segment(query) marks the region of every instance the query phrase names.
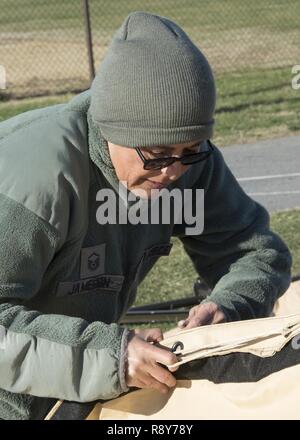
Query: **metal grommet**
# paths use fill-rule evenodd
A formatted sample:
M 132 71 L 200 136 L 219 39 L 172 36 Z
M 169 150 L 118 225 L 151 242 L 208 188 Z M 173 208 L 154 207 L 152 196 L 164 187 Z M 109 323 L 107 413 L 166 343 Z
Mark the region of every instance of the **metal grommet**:
M 178 341 L 174 343 L 171 349 L 172 352 L 176 352 L 177 348 L 180 348 L 182 351 L 184 348 L 184 344 L 180 341 Z

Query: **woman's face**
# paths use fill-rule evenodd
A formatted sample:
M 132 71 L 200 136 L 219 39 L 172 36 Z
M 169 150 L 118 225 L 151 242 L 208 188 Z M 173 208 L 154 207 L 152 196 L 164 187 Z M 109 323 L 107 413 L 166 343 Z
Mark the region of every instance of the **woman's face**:
M 127 188 L 136 195 L 140 195 L 142 189 L 150 199 L 151 195 L 151 190 L 156 189 L 160 190 L 181 177 L 184 172 L 186 172 L 189 166 L 183 165 L 178 161 L 169 166 L 159 170 L 143 170 L 143 160 L 139 156 L 135 148 L 116 145 L 108 141 L 108 144 L 111 160 L 116 172 L 119 181 L 126 182 Z M 144 157 L 148 159 L 160 158 L 168 156 L 181 156 L 187 154 L 195 153 L 199 151 L 199 145 L 202 140 L 181 144 L 173 144 L 168 146 L 140 148 Z

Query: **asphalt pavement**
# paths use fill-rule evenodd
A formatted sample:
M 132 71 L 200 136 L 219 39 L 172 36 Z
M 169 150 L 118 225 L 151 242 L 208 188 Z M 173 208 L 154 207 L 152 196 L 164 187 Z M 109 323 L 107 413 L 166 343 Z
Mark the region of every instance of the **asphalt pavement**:
M 235 145 L 222 148 L 221 150 L 226 162 L 237 179 L 247 194 L 267 208 L 269 212 L 276 212 L 296 208 L 300 208 L 300 136 L 291 137 L 262 141 L 252 144 Z

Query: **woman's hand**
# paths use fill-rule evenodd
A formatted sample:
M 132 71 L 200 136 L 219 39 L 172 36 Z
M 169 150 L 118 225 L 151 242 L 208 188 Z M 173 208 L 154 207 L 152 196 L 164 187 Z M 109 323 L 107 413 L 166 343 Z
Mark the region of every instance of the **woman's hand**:
M 126 380 L 127 386 L 131 387 L 148 388 L 152 388 L 166 394 L 170 389 L 176 385 L 176 380 L 169 370 L 164 366 L 173 364 L 178 361 L 176 355 L 167 349 L 157 347 L 153 344 L 161 341 L 163 337 L 161 330 L 157 328 L 142 330 L 139 329 L 130 331 L 127 349 L 127 357 Z M 176 371 L 177 367 L 171 370 Z
M 189 329 L 197 327 L 204 325 L 215 324 L 225 322 L 227 321 L 225 314 L 222 311 L 215 303 L 211 302 L 206 303 L 197 305 L 190 309 L 189 314 L 187 319 L 178 322 L 178 326 L 182 329 Z

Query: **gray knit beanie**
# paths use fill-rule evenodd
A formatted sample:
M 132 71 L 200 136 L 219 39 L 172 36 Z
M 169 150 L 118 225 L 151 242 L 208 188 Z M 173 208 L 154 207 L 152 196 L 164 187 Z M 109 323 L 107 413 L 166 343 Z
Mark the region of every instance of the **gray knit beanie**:
M 90 114 L 95 125 L 97 125 L 105 139 L 115 144 L 133 147 L 144 146 L 167 145 L 211 138 L 213 130 L 213 117 L 215 106 L 215 86 L 212 71 L 205 57 L 180 27 L 167 18 L 143 12 L 134 12 L 128 16 L 114 36 L 91 87 L 91 99 Z

